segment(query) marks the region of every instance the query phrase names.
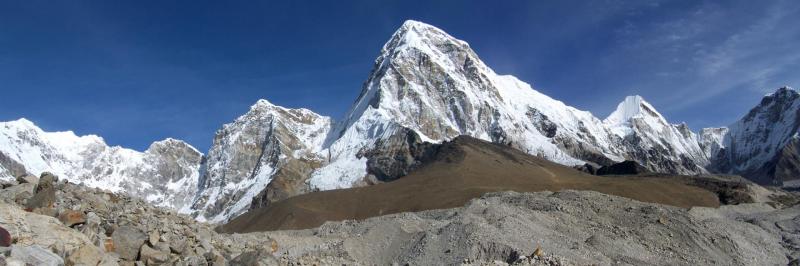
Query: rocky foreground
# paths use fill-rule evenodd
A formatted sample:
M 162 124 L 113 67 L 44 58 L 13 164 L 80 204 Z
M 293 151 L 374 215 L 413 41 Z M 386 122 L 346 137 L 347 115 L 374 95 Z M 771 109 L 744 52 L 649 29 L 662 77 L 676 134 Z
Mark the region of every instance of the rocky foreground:
M 0 195 L 0 265 L 332 265 L 388 264 L 435 265 L 471 264 L 484 265 L 598 265 L 623 264 L 691 265 L 706 264 L 739 265 L 778 265 L 797 264 L 800 256 L 800 206 L 788 207 L 790 195 L 770 196 L 773 202 L 732 205 L 715 208 L 698 207 L 685 209 L 636 201 L 589 191 L 574 191 L 527 193 L 502 192 L 488 194 L 459 208 L 390 215 L 358 221 L 330 222 L 316 229 L 238 234 L 221 234 L 214 231 L 212 224 L 198 223 L 189 217 L 149 205 L 143 201 L 60 181 L 54 175 L 45 174 L 39 179 L 29 176 L 1 186 Z

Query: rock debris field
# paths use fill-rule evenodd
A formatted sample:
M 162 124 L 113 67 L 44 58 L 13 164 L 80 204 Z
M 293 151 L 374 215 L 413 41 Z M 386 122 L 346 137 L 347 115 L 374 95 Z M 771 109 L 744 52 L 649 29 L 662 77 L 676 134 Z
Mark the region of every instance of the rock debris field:
M 638 201 L 589 191 L 573 191 L 524 193 L 508 192 L 489 193 L 458 208 L 402 213 L 356 221 L 328 222 L 315 229 L 262 232 L 242 234 L 222 234 L 214 231 L 214 225 L 196 222 L 190 217 L 149 205 L 143 201 L 65 182 L 50 174 L 44 174 L 39 178 L 29 176 L 1 186 L 0 199 L 0 265 L 392 265 L 643 265 L 780 265 L 797 264 L 800 256 L 800 206 L 789 206 L 776 201 L 723 206 L 719 208 L 695 207 L 688 209 Z

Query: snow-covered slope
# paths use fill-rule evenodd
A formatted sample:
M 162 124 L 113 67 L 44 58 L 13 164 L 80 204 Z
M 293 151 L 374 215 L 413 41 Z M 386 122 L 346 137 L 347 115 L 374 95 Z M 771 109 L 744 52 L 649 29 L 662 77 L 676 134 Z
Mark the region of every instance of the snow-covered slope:
M 723 147 L 724 138 L 728 133 L 728 127 L 717 127 L 715 128 L 702 128 L 698 135 L 698 139 L 699 143 L 703 150 L 705 156 L 711 160 L 716 156 Z
M 796 146 L 800 124 L 800 93 L 790 87 L 784 87 L 771 94 L 765 96 L 759 104 L 738 121 L 730 126 L 723 142 L 724 147 L 715 158 L 714 167 L 721 172 L 740 174 L 760 183 L 780 185 L 788 185 L 795 184 L 800 177 L 800 173 Z
M 198 175 L 202 154 L 188 144 L 177 140 L 169 139 L 153 143 L 147 151 L 141 152 L 119 147 L 108 147 L 102 138 L 93 135 L 77 136 L 72 132 L 45 132 L 26 119 L 0 123 L 0 153 L 5 159 L 5 163 L 0 163 L 0 179 L 9 180 L 23 174 L 37 175 L 46 171 L 52 172 L 72 182 L 105 189 L 116 192 L 124 192 L 144 199 L 158 205 L 180 209 L 188 204 L 197 185 Z

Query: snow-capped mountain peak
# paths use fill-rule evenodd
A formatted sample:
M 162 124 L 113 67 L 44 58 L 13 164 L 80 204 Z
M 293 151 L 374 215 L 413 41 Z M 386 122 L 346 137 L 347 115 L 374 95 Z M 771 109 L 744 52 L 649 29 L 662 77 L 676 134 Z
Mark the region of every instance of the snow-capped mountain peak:
M 468 135 L 486 140 L 507 144 L 530 153 L 543 156 L 554 161 L 572 165 L 581 164 L 588 158 L 605 162 L 623 159 L 621 152 L 613 143 L 601 121 L 589 113 L 575 109 L 536 91 L 529 85 L 511 76 L 498 75 L 483 63 L 466 42 L 457 39 L 434 26 L 409 20 L 394 33 L 384 46 L 358 98 L 346 116 L 329 137 L 325 146 L 331 154 L 331 163 L 316 171 L 310 180 L 311 187 L 322 189 L 331 189 L 351 186 L 365 176 L 365 159 L 357 156 L 365 150 L 373 150 L 375 142 L 405 131 L 399 129 L 408 128 L 426 142 L 438 142 L 451 139 L 459 135 Z M 593 147 L 578 152 L 578 147 Z
M 78 136 L 71 131 L 57 132 L 45 132 L 26 118 L 15 121 L 0 123 L 0 179 L 8 180 L 20 175 L 29 174 L 38 175 L 45 171 L 54 173 L 71 182 L 118 192 L 124 191 L 131 195 L 143 198 L 155 204 L 179 209 L 188 203 L 187 196 L 195 190 L 197 182 L 197 172 L 203 155 L 193 147 L 181 141 L 170 139 L 153 143 L 147 151 L 141 152 L 116 146 L 111 148 L 99 137 L 95 135 Z
M 718 157 L 715 164 L 719 171 L 730 173 L 739 173 L 745 175 L 758 182 L 780 185 L 791 181 L 796 184 L 800 171 L 796 170 L 800 164 L 791 158 L 797 158 L 795 144 L 799 141 L 796 137 L 800 128 L 800 93 L 789 87 L 782 87 L 775 92 L 766 95 L 757 106 L 750 110 L 742 119 L 731 125 L 723 143 L 724 149 Z M 788 146 L 792 150 L 786 150 Z
M 653 105 L 644 100 L 642 96 L 627 96 L 603 122 L 610 132 L 622 139 L 622 146 L 626 148 L 627 157 L 636 161 L 654 171 L 688 174 L 707 172 L 705 168 L 709 161 L 707 154 L 699 142 L 698 136 L 685 123 L 671 124 L 659 113 Z
M 198 192 L 190 208 L 200 220 L 223 221 L 248 209 L 253 198 L 265 189 L 284 165 L 296 159 L 311 161 L 321 160 L 316 153 L 320 148 L 330 128 L 330 118 L 315 113 L 307 109 L 293 109 L 275 105 L 263 99 L 253 104 L 248 112 L 218 130 L 208 154 L 207 161 L 202 168 Z
M 603 122 L 610 127 L 614 133 L 621 137 L 624 137 L 633 133 L 632 128 L 632 120 L 636 119 L 640 119 L 649 124 L 667 125 L 668 123 L 664 117 L 649 103 L 642 97 L 638 95 L 627 96 L 617 107 Z
M 783 86 L 774 92 L 769 93 L 764 96 L 765 98 L 770 97 L 775 97 L 779 98 L 784 97 L 795 97 L 799 94 L 798 91 L 793 88 L 789 86 Z
M 166 139 L 154 142 L 149 146 L 147 150 L 151 150 L 159 148 L 170 147 L 184 148 L 189 150 L 197 154 L 202 156 L 204 154 L 198 150 L 194 147 L 188 143 L 184 141 L 172 138 L 166 138 Z
M 452 44 L 460 46 L 468 46 L 467 42 L 455 38 L 437 27 L 422 22 L 411 20 L 406 20 L 403 24 L 393 35 L 391 39 L 383 47 L 382 52 L 383 54 L 404 50 L 411 47 L 428 51 L 432 51 L 439 50 L 434 46 L 439 41 L 445 40 L 447 44 Z

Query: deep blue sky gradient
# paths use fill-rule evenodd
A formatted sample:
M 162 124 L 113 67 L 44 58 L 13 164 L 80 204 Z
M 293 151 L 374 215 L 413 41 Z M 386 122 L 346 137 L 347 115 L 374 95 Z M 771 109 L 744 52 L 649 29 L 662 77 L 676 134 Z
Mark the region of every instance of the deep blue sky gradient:
M 267 1 L 0 1 L 0 122 L 26 117 L 48 131 L 73 130 L 80 134 L 96 134 L 105 138 L 108 143 L 143 150 L 153 141 L 171 137 L 185 140 L 205 152 L 211 143 L 214 131 L 243 113 L 260 97 L 286 107 L 305 107 L 336 119 L 343 115 L 359 92 L 382 45 L 407 18 L 430 23 L 471 44 L 482 59 L 498 73 L 515 75 L 543 93 L 602 118 L 608 115 L 626 95 L 641 94 L 672 122 L 687 122 L 693 129 L 730 124 L 749 110 L 765 94 L 783 85 L 800 86 L 800 29 L 797 25 L 800 3 L 796 1 L 588 1 L 288 1 L 282 3 Z

